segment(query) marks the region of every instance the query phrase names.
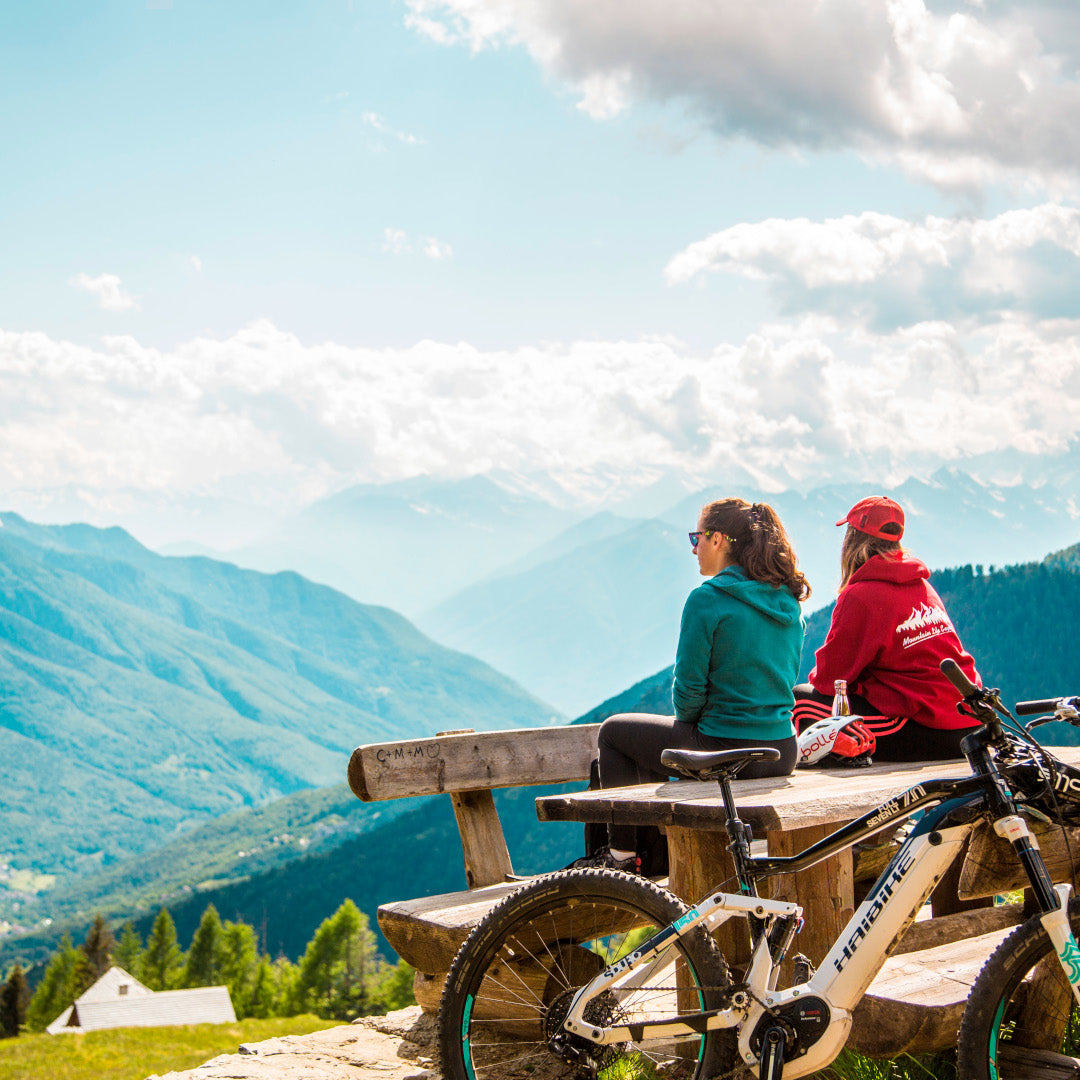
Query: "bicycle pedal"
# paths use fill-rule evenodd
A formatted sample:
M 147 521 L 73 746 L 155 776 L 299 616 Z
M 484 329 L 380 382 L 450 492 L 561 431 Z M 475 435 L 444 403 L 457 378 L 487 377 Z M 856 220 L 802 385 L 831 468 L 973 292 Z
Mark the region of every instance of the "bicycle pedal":
M 793 968 L 793 984 L 797 985 L 808 982 L 816 972 L 816 967 L 806 955 L 799 953 L 792 958 Z

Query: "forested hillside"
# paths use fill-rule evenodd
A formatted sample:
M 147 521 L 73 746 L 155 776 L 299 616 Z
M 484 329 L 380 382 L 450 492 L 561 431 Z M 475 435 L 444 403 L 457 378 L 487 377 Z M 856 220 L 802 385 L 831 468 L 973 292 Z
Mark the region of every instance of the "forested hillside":
M 1047 565 L 1053 567 L 1061 567 L 1080 571 L 1080 542 L 1058 552 L 1051 554 L 1044 560 Z
M 363 605 L 292 573 L 267 575 L 202 558 L 166 558 L 155 555 L 119 529 L 37 526 L 5 513 L 0 531 L 0 783 L 9 794 L 0 828 L 0 904 L 14 893 L 49 883 L 39 875 L 82 875 L 161 842 L 189 824 L 305 788 L 341 780 L 350 750 L 361 742 L 451 728 L 532 725 L 550 722 L 554 712 L 484 663 L 437 645 L 392 610 Z
M 20 916 L 29 923 L 46 914 L 54 923 L 85 920 L 98 911 L 113 919 L 155 911 L 163 904 L 172 904 L 208 890 L 244 880 L 305 856 L 332 850 L 350 838 L 378 829 L 394 818 L 417 808 L 419 801 L 404 800 L 370 804 L 359 802 L 345 783 L 297 792 L 258 808 L 233 812 L 196 826 L 158 848 L 116 862 L 84 876 L 63 881 L 35 899 L 21 899 Z
M 392 804 L 397 811 L 364 832 L 341 839 L 329 849 L 293 858 L 288 862 L 244 879 L 152 897 L 143 882 L 144 901 L 126 909 L 145 938 L 161 903 L 167 903 L 181 938 L 187 940 L 193 933 L 208 903 L 213 903 L 224 918 L 247 921 L 257 928 L 272 956 L 283 955 L 296 959 L 320 922 L 331 915 L 346 897 L 352 899 L 376 927 L 377 906 L 388 901 L 466 888 L 458 832 L 448 797 L 436 797 Z M 526 788 L 495 792 L 516 872 L 533 873 L 558 868 L 580 853 L 584 838 L 580 824 L 537 824 L 533 799 L 539 794 L 559 789 Z M 0 971 L 17 960 L 25 967 L 45 961 L 67 930 L 77 939 L 84 935 L 96 907 L 87 906 L 78 917 L 70 917 L 16 938 L 0 939 Z M 380 938 L 383 954 L 393 957 L 388 947 Z M 114 924 L 119 925 L 121 913 L 114 908 Z

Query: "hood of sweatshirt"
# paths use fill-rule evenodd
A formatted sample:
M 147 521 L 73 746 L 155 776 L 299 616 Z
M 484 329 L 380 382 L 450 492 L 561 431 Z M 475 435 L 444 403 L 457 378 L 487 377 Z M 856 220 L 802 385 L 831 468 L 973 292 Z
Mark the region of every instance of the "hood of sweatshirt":
M 800 605 L 788 589 L 749 578 L 741 566 L 733 565 L 727 567 L 705 583 L 760 612 L 782 626 L 787 626 L 799 621 L 801 614 Z
M 879 581 L 897 584 L 906 584 L 930 577 L 930 572 L 921 560 L 903 551 L 893 553 L 884 553 L 873 556 L 856 571 L 849 580 L 849 585 L 867 581 Z

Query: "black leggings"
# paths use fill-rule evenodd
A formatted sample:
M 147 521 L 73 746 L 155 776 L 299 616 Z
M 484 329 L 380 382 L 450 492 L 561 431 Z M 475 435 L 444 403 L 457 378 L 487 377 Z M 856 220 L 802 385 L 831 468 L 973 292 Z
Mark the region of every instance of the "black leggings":
M 875 734 L 876 743 L 873 760 L 900 762 L 961 758 L 960 740 L 973 730 L 972 726 L 953 729 L 930 728 L 906 717 L 889 717 L 881 715 L 866 699 L 856 694 L 849 694 L 849 702 L 852 714 L 861 717 L 867 728 Z M 832 715 L 832 698 L 818 692 L 810 684 L 799 684 L 794 689 L 796 701 L 792 716 L 798 731 L 802 731 L 816 721 Z
M 696 725 L 678 722 L 674 716 L 639 713 L 617 714 L 602 723 L 598 740 L 600 779 L 603 788 L 668 781 L 671 774 L 660 762 L 662 750 L 670 748 L 709 751 L 767 746 L 780 750 L 782 756 L 778 762 L 759 763 L 745 767 L 739 774 L 739 778 L 756 778 L 788 775 L 793 771 L 797 757 L 797 743 L 794 736 L 780 740 L 713 737 L 700 732 Z M 636 851 L 636 826 L 611 824 L 608 829 L 610 847 L 622 850 Z

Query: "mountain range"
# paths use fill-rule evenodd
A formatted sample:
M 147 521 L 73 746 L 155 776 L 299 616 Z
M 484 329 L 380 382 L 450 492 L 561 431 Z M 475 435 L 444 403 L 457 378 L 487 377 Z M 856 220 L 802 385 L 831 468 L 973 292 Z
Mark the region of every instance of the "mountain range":
M 9 512 L 0 518 L 0 783 L 8 794 L 0 827 L 0 918 L 8 918 L 21 890 L 10 887 L 17 875 L 36 874 L 38 887 L 55 878 L 81 876 L 158 845 L 199 821 L 343 779 L 349 752 L 356 744 L 456 728 L 533 726 L 552 722 L 559 714 L 483 662 L 436 644 L 391 609 L 364 605 L 294 573 L 264 574 L 203 558 L 164 557 L 149 551 L 120 529 L 37 525 Z
M 393 483 L 356 485 L 315 503 L 251 543 L 220 555 L 233 563 L 269 572 L 293 569 L 367 603 L 387 605 L 410 616 L 442 601 L 453 593 L 516 559 L 521 553 L 546 542 L 585 515 L 531 494 L 510 489 L 484 475 L 452 480 L 418 477 Z
M 432 637 L 474 655 L 478 655 L 567 712 L 577 713 L 623 688 L 673 653 L 683 602 L 697 582 L 697 569 L 685 533 L 654 519 L 627 523 L 625 528 L 609 531 L 614 519 L 592 519 L 574 528 L 575 536 L 588 535 L 590 525 L 597 525 L 596 537 L 516 572 L 492 578 L 462 591 L 419 617 L 418 622 Z

